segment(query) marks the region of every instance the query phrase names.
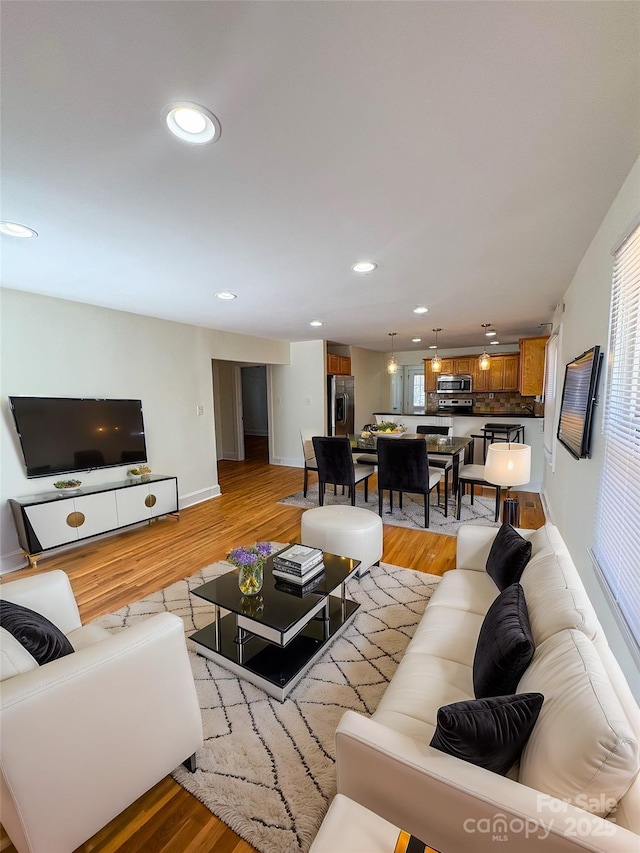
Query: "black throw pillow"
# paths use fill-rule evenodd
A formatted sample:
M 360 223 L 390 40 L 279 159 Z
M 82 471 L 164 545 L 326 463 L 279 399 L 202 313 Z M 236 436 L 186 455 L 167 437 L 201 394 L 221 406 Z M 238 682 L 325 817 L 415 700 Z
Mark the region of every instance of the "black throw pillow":
M 519 758 L 538 716 L 545 697 L 539 693 L 524 693 L 517 695 L 511 695 L 457 702 L 440 708 L 437 715 L 437 727 L 430 744 L 434 748 L 504 776 Z
M 52 622 L 42 615 L 30 609 L 6 600 L 0 600 L 0 621 L 1 627 L 9 632 L 35 659 L 38 664 L 42 665 L 74 652 L 74 649 L 67 637 Z
M 508 586 L 519 581 L 524 569 L 531 558 L 532 545 L 530 541 L 526 540 L 509 524 L 503 522 L 492 544 L 486 565 L 486 571 L 501 591 Z
M 518 583 L 504 589 L 492 604 L 486 614 L 479 633 L 473 664 L 473 685 L 476 698 L 507 695 L 514 693 L 520 680 L 531 660 L 535 647 L 530 627 L 526 602 L 523 589 Z

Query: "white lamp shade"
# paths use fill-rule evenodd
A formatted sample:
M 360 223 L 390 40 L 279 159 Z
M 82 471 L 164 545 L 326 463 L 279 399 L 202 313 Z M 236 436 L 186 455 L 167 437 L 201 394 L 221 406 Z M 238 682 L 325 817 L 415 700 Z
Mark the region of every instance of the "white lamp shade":
M 489 482 L 504 487 L 510 487 L 527 484 L 530 480 L 531 460 L 531 447 L 524 444 L 502 442 L 489 445 L 485 465 L 485 479 Z

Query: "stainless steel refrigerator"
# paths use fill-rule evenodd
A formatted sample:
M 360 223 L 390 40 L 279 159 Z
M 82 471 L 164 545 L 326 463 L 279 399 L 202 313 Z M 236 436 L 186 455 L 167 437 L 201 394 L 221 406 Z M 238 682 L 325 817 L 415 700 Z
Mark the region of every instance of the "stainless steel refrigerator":
M 353 376 L 342 376 L 336 375 L 327 377 L 328 395 L 328 435 L 347 435 L 354 432 L 355 381 Z

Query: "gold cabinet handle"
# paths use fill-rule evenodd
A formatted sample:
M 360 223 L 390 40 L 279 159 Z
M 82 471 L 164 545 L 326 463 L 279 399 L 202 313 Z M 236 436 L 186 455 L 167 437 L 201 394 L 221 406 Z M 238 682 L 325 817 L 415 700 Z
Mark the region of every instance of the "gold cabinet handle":
M 156 504 L 157 500 L 156 496 L 152 494 L 150 494 L 145 497 L 144 503 L 148 508 L 152 508 Z
M 77 528 L 82 526 L 85 522 L 85 516 L 82 512 L 74 511 L 69 514 L 66 519 L 67 525 L 73 528 Z

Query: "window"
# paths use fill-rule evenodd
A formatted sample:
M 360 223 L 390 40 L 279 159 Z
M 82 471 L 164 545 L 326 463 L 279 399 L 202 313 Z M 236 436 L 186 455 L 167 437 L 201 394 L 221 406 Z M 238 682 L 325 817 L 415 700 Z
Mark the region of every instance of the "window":
M 425 410 L 424 366 L 407 366 L 403 368 L 403 375 L 405 392 L 403 409 L 404 413 L 410 414 L 415 411 L 421 413 Z
M 603 427 L 605 447 L 599 497 L 593 556 L 636 645 L 640 645 L 640 224 L 614 253 L 614 264 L 610 324 L 609 360 Z

